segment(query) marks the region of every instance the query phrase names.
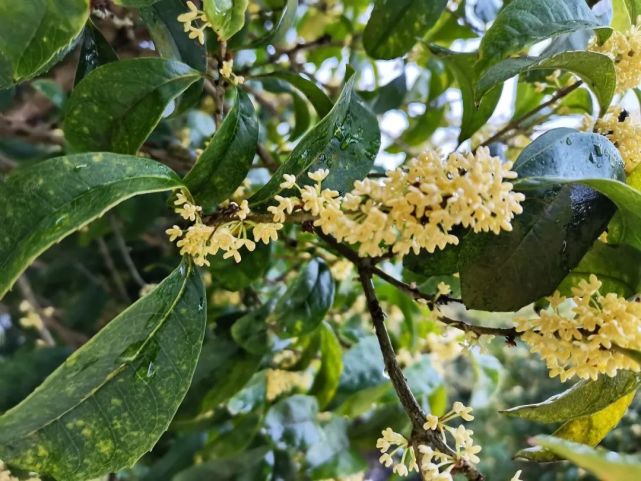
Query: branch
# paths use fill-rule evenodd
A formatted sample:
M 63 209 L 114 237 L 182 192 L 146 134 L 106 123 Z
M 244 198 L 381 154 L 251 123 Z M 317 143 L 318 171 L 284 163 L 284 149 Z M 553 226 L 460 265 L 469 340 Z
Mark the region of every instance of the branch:
M 140 274 L 130 254 L 129 248 L 127 246 L 118 223 L 113 215 L 109 215 L 108 218 L 110 225 L 116 241 L 116 244 L 127 267 L 134 281 L 143 289 L 147 284 Z
M 479 145 L 478 147 L 487 146 L 499 140 L 507 133 L 520 127 L 522 123 L 546 108 L 552 105 L 559 100 L 563 98 L 575 90 L 583 84 L 583 81 L 578 81 L 573 84 L 561 89 L 547 101 L 517 118 L 512 120 L 503 128 Z

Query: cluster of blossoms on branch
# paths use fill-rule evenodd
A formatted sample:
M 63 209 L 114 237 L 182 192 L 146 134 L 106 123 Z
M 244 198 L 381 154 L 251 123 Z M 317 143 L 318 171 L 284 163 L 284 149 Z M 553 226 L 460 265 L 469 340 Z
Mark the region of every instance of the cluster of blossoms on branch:
M 299 197 L 276 196 L 278 205 L 270 207 L 275 222 L 284 222 L 286 215 L 298 210 L 308 212 L 316 218 L 314 225 L 340 242 L 358 245 L 359 256 L 382 256 L 391 247 L 393 253 L 401 257 L 412 251 L 418 254 L 423 248 L 431 253 L 450 244 L 458 244 L 459 240 L 451 231 L 457 226 L 470 228 L 475 232 L 498 232 L 511 229 L 511 219 L 522 212 L 520 202 L 524 200 L 523 194 L 514 192 L 512 183 L 506 181 L 517 177 L 510 162 L 503 163 L 500 158 L 490 156 L 488 148 L 479 148 L 476 154 L 453 153 L 443 159 L 436 151 L 429 151 L 408 162 L 406 166 L 388 172 L 385 178 L 356 181 L 352 191 L 341 197 L 337 191 L 322 188 L 321 183 L 327 175 L 327 170 L 309 175 L 317 183 L 299 187 L 294 176 L 287 176 L 282 188 L 299 190 Z
M 601 45 L 593 44 L 590 49 L 595 52 L 607 55 L 613 60 L 615 66 L 617 83 L 616 89 L 617 93 L 622 93 L 631 88 L 637 87 L 641 81 L 641 30 L 637 25 L 633 25 L 628 31 L 624 32 L 613 31 L 610 37 Z
M 605 115 L 597 120 L 594 126 L 594 130 L 598 133 L 608 138 L 618 149 L 625 163 L 625 169 L 627 173 L 631 172 L 638 166 L 641 161 L 641 122 L 619 106 L 612 106 Z
M 561 307 L 568 299 L 557 292 L 549 298 L 550 310 L 541 312 L 539 316 L 534 318 L 517 318 L 517 331 L 522 332 L 522 340 L 528 344 L 532 352 L 538 353 L 546 363 L 551 377 L 559 376 L 562 382 L 574 376 L 584 379 L 597 379 L 600 374 L 614 375 L 620 370 L 640 371 L 641 367 L 638 363 L 615 349 L 618 348 L 641 350 L 641 303 L 627 300 L 613 293 L 603 295 L 598 291 L 603 284 L 592 274 L 588 281 L 582 280 L 572 291 L 574 305 L 571 309 L 571 317 L 562 314 Z
M 445 444 L 449 446 L 448 442 L 453 441 L 451 448 L 451 454 L 442 452 L 426 445 L 418 445 L 419 455 L 415 451 L 415 447 L 401 434 L 397 433 L 390 428 L 386 428 L 377 442 L 376 447 L 380 450 L 381 454 L 379 461 L 387 467 L 393 467 L 393 472 L 401 476 L 407 476 L 411 471 L 421 472 L 426 481 L 453 481 L 452 470 L 462 461 L 471 464 L 477 464 L 480 460 L 477 455 L 481 451 L 481 447 L 474 444 L 472 437 L 473 431 L 469 430 L 462 424 L 455 428 L 446 424 L 460 417 L 464 421 L 470 421 L 474 419 L 471 413 L 473 409 L 465 406 L 459 402 L 455 402 L 451 411 L 440 417 L 429 414 L 423 427 L 426 431 L 439 431 Z
M 469 228 L 476 232 L 491 232 L 510 231 L 512 218 L 521 212 L 524 195 L 513 191 L 513 185 L 507 180 L 516 178 L 516 173 L 510 170 L 512 164 L 491 156 L 487 148 L 480 148 L 476 154 L 453 153 L 444 158 L 432 150 L 408 162 L 406 166 L 388 172 L 384 179 L 367 179 L 355 182 L 353 190 L 342 197 L 338 191 L 322 188 L 322 183 L 330 173 L 323 169 L 307 174 L 312 183 L 301 187 L 294 175 L 285 174 L 281 189 L 298 190 L 298 196 L 275 196 L 276 204 L 267 209 L 272 217 L 271 222 L 257 222 L 251 219 L 247 200 L 240 201 L 234 220 L 213 226 L 202 222 L 202 208 L 192 203 L 183 193 L 179 193 L 175 202 L 177 213 L 186 220 L 196 222 L 185 231 L 176 225 L 166 231 L 172 241 L 176 240 L 181 253 L 192 256 L 197 265 L 208 265 L 207 257 L 222 250 L 225 258 L 233 257 L 238 263 L 241 259 L 239 249 L 255 250 L 255 240 L 267 243 L 277 239 L 279 231 L 290 215 L 297 213 L 306 214 L 326 234 L 334 236 L 338 241 L 356 245 L 360 256 L 382 256 L 391 247 L 393 253 L 399 256 L 424 249 L 431 252 L 460 241 L 451 231 L 458 226 Z M 251 228 L 254 242 L 247 237 Z
M 210 26 L 208 19 L 204 12 L 198 9 L 196 5 L 192 1 L 188 1 L 187 4 L 189 11 L 178 16 L 177 19 L 180 23 L 183 23 L 184 31 L 189 33 L 189 38 L 196 39 L 204 46 L 205 40 L 204 30 Z M 194 22 L 198 22 L 199 25 L 194 26 Z

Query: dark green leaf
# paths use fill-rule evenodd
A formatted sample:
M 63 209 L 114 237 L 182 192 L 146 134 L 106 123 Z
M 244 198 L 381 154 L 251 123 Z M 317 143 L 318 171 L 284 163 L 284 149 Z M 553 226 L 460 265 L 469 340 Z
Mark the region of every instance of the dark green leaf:
M 421 115 L 416 118 L 410 118 L 410 126 L 402 135 L 400 140 L 402 144 L 412 146 L 420 145 L 428 141 L 435 131 L 440 125 L 445 113 L 445 107 L 433 108 L 426 106 L 426 111 Z
M 140 9 L 140 15 L 147 27 L 156 48 L 161 57 L 172 59 L 182 62 L 203 73 L 207 70 L 207 59 L 206 48 L 196 39 L 189 38 L 189 34 L 184 31 L 183 25 L 176 18 L 187 10 L 184 0 L 161 0 L 148 7 Z M 180 98 L 174 113 L 184 111 L 198 101 L 202 92 L 204 80 L 201 79 L 189 87 Z
M 367 464 L 364 458 L 351 446 L 347 431 L 348 423 L 346 419 L 341 417 L 334 417 L 322 427 L 323 437 L 307 451 L 306 460 L 312 469 L 312 479 L 319 480 L 347 477 L 356 473 L 366 470 Z
M 324 117 L 329 113 L 333 106 L 332 102 L 329 98 L 313 81 L 295 73 L 287 71 L 277 71 L 265 76 L 256 78 L 257 80 L 274 78 L 282 80 L 290 84 L 302 93 L 311 103 L 320 118 Z
M 484 64 L 495 63 L 509 54 L 539 41 L 565 33 L 586 29 L 593 29 L 601 26 L 601 24 L 583 0 L 565 0 L 561 2 L 557 0 L 513 0 L 502 9 L 493 24 L 483 37 L 480 47 L 480 59 Z
M 298 0 L 286 0 L 279 18 L 274 27 L 265 35 L 252 42 L 251 47 L 255 48 L 270 44 L 277 45 L 281 43 L 286 34 L 293 25 L 296 19 L 296 13 L 298 5 Z
M 19 82 L 33 77 L 45 71 L 61 58 L 71 48 L 74 41 L 80 34 L 89 15 L 89 0 L 31 0 L 22 2 L 0 1 L 0 17 L 2 21 L 0 32 L 0 90 Z
M 577 51 L 575 52 L 563 52 L 548 58 L 532 57 L 509 58 L 493 65 L 483 73 L 477 86 L 476 96 L 479 100 L 492 88 L 521 73 L 537 70 L 550 70 L 559 69 L 571 72 L 578 76 L 596 94 L 602 113 L 606 111 L 613 97 L 616 87 L 616 74 L 613 62 L 608 56 L 593 52 Z
M 250 169 L 255 154 L 258 137 L 258 122 L 253 105 L 249 97 L 244 91 L 237 89 L 236 99 L 232 109 L 225 118 L 221 126 L 184 180 L 198 204 L 208 210 L 229 197 L 243 181 Z
M 95 151 L 106 150 L 121 153 L 135 154 L 158 122 L 172 100 L 200 78 L 200 73 L 186 65 L 176 61 L 159 58 L 138 58 L 109 63 L 94 70 L 78 84 L 68 100 L 65 122 L 65 137 L 75 150 L 82 151 Z M 113 95 L 113 91 L 118 91 L 118 95 Z
M 314 259 L 303 267 L 297 277 L 278 301 L 267 322 L 274 325 L 284 336 L 294 337 L 313 331 L 323 320 L 334 301 L 335 284 L 328 266 L 321 259 Z
M 118 56 L 99 30 L 95 26 L 92 21 L 88 21 L 84 31 L 74 83 L 78 83 L 93 70 L 101 65 L 118 60 Z
M 386 383 L 388 379 L 385 374 L 385 369 L 382 354 L 377 340 L 375 336 L 369 336 L 362 339 L 354 346 L 346 352 L 343 357 L 343 370 L 340 382 L 340 389 L 341 393 L 351 394 L 363 390 Z
M 580 185 L 552 186 L 552 188 L 525 191 L 524 212 L 513 220 L 513 232 L 503 232 L 499 235 L 483 234 L 466 237 L 459 258 L 463 298 L 468 307 L 496 311 L 516 310 L 555 290 L 564 277 L 576 266 L 608 223 L 613 213 L 613 204 L 593 190 Z M 555 129 L 538 138 L 521 153 L 514 167 L 523 186 L 529 183 L 540 185 L 534 178 L 563 178 L 568 179 L 601 177 L 606 178 L 617 178 L 623 175 L 623 163 L 615 147 L 602 136 L 574 131 L 570 129 Z M 567 162 L 567 158 L 572 158 L 574 162 Z
M 235 341 L 242 347 L 249 352 L 256 355 L 263 355 L 269 348 L 268 326 L 266 321 L 271 309 L 270 304 L 264 304 L 263 306 L 239 318 L 232 327 L 231 334 Z
M 378 89 L 375 99 L 372 106 L 372 111 L 376 114 L 381 114 L 391 110 L 399 108 L 403 103 L 405 96 L 407 93 L 407 80 L 404 70 L 403 73 Z
M 638 374 L 627 371 L 620 371 L 614 378 L 602 374 L 596 381 L 590 380 L 581 380 L 567 390 L 540 403 L 514 407 L 501 412 L 510 416 L 514 416 L 533 421 L 547 423 L 563 422 L 568 420 L 593 414 L 605 408 L 627 394 L 636 391 L 641 383 L 641 378 Z
M 315 378 L 310 394 L 315 395 L 322 410 L 332 399 L 339 385 L 343 367 L 342 362 L 342 348 L 331 326 L 324 321 L 319 327 L 321 363 L 320 369 Z
M 598 476 L 603 481 L 636 481 L 641 478 L 641 459 L 636 456 L 626 455 L 593 448 L 582 444 L 560 439 L 553 436 L 537 436 L 534 441 L 541 446 L 555 453 L 560 457 L 567 459 Z
M 308 449 L 322 437 L 322 431 L 317 421 L 318 409 L 316 398 L 302 395 L 294 395 L 280 401 L 271 407 L 266 416 L 264 424 L 267 432 L 272 441 L 283 448 L 288 446 L 299 449 Z
M 181 472 L 174 477 L 171 481 L 201 481 L 209 479 L 219 481 L 267 481 L 272 479 L 271 475 L 274 463 L 274 454 L 266 448 L 260 447 L 243 452 L 230 457 L 220 459 L 195 465 Z
M 241 30 L 245 23 L 245 15 L 249 2 L 248 0 L 204 0 L 203 5 L 205 13 L 209 22 L 220 41 L 225 41 L 230 39 L 233 35 Z
M 270 200 L 280 189 L 284 174 L 296 175 L 300 184 L 308 183 L 306 171 L 328 168 L 330 173 L 323 183 L 324 187 L 344 192 L 351 190 L 354 181 L 364 178 L 371 168 L 380 146 L 380 133 L 376 117 L 358 101 L 353 92 L 354 77 L 352 77 L 345 86 L 341 95 L 331 112 L 302 138 L 288 159 L 272 176 L 269 182 L 249 199 L 252 203 L 257 204 Z
M 458 272 L 458 264 L 460 249 L 460 244 L 458 245 L 448 245 L 445 249 L 437 250 L 431 254 L 425 251 L 417 255 L 412 252 L 403 258 L 403 264 L 406 269 L 426 277 L 446 275 Z
M 311 115 L 307 104 L 303 98 L 297 92 L 293 91 L 291 93 L 293 100 L 295 125 L 290 135 L 289 140 L 295 140 L 305 133 L 309 128 L 311 124 Z
M 444 62 L 455 78 L 461 91 L 463 106 L 463 112 L 460 135 L 458 139 L 459 143 L 469 138 L 485 124 L 492 115 L 497 105 L 503 88 L 494 88 L 487 93 L 477 106 L 475 99 L 475 87 L 479 77 L 479 73 L 475 65 L 477 58 L 475 53 L 455 53 L 432 45 L 432 49 Z
M 155 445 L 173 417 L 189 386 L 200 352 L 206 322 L 205 291 L 199 275 L 190 263 L 185 262 L 152 291 L 113 320 L 97 335 L 77 351 L 59 368 L 27 399 L 0 418 L 0 455 L 2 459 L 24 469 L 32 470 L 61 480 L 84 481 L 130 466 Z
M 625 245 L 614 245 L 606 244 L 597 241 L 576 268 L 572 270 L 559 286 L 558 289 L 562 295 L 571 296 L 571 288 L 577 286 L 581 280 L 587 280 L 591 274 L 596 275 L 602 283 L 600 290 L 603 294 L 613 292 L 623 297 L 629 297 L 639 292 L 641 285 L 641 250 Z
M 0 235 L 0 297 L 4 296 L 18 277 L 39 254 L 71 233 L 99 217 L 112 207 L 129 198 L 140 194 L 178 189 L 182 185 L 180 179 L 168 167 L 149 159 L 105 153 L 75 155 L 50 159 L 30 167 L 16 171 L 5 183 L 0 183 L 0 217 L 4 223 Z
M 448 0 L 377 0 L 363 34 L 363 44 L 369 56 L 379 59 L 390 59 L 401 56 L 410 50 L 418 40 L 434 26 L 446 7 Z

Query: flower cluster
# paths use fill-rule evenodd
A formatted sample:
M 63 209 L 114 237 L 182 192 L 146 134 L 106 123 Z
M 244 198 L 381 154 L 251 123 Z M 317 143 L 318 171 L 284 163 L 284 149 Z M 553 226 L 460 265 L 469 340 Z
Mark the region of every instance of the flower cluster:
M 192 256 L 195 264 L 200 266 L 209 265 L 208 256 L 215 255 L 220 251 L 224 252 L 223 258 L 233 258 L 237 262 L 241 262 L 241 255 L 239 251 L 243 247 L 250 251 L 254 250 L 257 242 L 263 241 L 266 245 L 272 240 L 277 239 L 277 232 L 284 226 L 279 223 L 258 223 L 246 219 L 250 212 L 247 200 L 242 201 L 239 205 L 231 202 L 226 209 L 234 210 L 234 220 L 214 225 L 208 225 L 203 223 L 201 215 L 202 211 L 201 207 L 188 200 L 184 193 L 179 192 L 174 203 L 176 212 L 184 219 L 195 222 L 185 230 L 176 225 L 172 226 L 166 232 L 172 242 L 177 240 L 176 244 L 180 249 L 180 254 Z M 251 227 L 254 240 L 248 239 L 248 231 Z
M 272 401 L 279 397 L 282 394 L 287 393 L 297 388 L 306 389 L 310 386 L 310 376 L 304 373 L 279 369 L 268 369 L 266 377 L 266 397 L 268 401 Z
M 205 41 L 204 30 L 210 26 L 208 19 L 204 12 L 198 9 L 192 1 L 188 1 L 187 4 L 189 11 L 179 15 L 177 18 L 178 22 L 183 23 L 184 31 L 189 33 L 189 38 L 194 39 L 198 39 L 199 42 L 204 45 Z M 198 21 L 200 22 L 200 26 L 194 26 L 193 22 Z
M 0 460 L 0 481 L 20 481 L 18 477 L 13 476 L 5 464 Z M 30 477 L 25 481 L 40 481 L 40 479 L 36 477 Z
M 610 56 L 614 62 L 616 71 L 617 82 L 616 93 L 621 93 L 631 88 L 637 87 L 641 80 L 641 29 L 635 25 L 625 33 L 614 31 L 607 41 L 601 46 L 596 44 L 592 45 L 591 50 Z
M 444 441 L 448 446 L 448 436 L 455 442 L 450 453 L 445 453 L 426 445 L 418 445 L 419 457 L 404 436 L 387 427 L 382 433 L 382 437 L 377 440 L 377 447 L 382 454 L 379 461 L 387 467 L 393 466 L 393 471 L 400 476 L 406 476 L 412 471 L 420 471 L 425 479 L 429 481 L 453 481 L 452 469 L 463 461 L 472 464 L 477 464 L 480 460 L 477 455 L 481 450 L 480 446 L 474 444 L 472 437 L 473 431 L 466 429 L 462 424 L 455 428 L 446 424 L 460 417 L 464 421 L 470 421 L 474 419 L 471 413 L 473 408 L 464 406 L 461 402 L 456 402 L 450 411 L 440 418 L 429 414 L 423 427 L 427 431 L 439 431 Z M 416 460 L 420 459 L 420 468 Z
M 24 300 L 19 304 L 19 309 L 23 316 L 19 320 L 19 322 L 22 327 L 27 329 L 32 328 L 39 331 L 43 329 L 44 323 L 40 314 L 32 304 L 26 300 Z M 51 317 L 54 313 L 54 307 L 46 307 L 41 313 L 47 317 Z
M 635 169 L 641 162 L 641 122 L 631 116 L 628 112 L 617 106 L 612 106 L 603 117 L 597 120 L 594 127 L 595 131 L 607 137 L 618 149 L 625 163 L 625 169 L 628 173 Z
M 223 61 L 221 69 L 220 67 L 220 72 L 221 76 L 227 80 L 233 85 L 239 85 L 244 83 L 245 79 L 243 76 L 236 75 L 233 71 L 233 60 Z
M 505 180 L 516 178 L 516 173 L 510 170 L 512 163 L 502 163 L 499 158 L 490 156 L 488 148 L 479 148 L 476 154 L 452 153 L 443 160 L 437 152 L 429 151 L 410 161 L 406 167 L 389 171 L 384 179 L 367 179 L 355 182 L 353 190 L 342 197 L 334 190 L 320 188 L 328 173 L 327 169 L 307 174 L 316 183 L 299 187 L 294 176 L 286 175 L 281 187 L 285 189 L 298 189 L 300 197 L 275 197 L 278 204 L 269 208 L 275 222 L 285 222 L 286 215 L 300 209 L 316 217 L 314 224 L 326 234 L 331 235 L 339 241 L 358 245 L 359 255 L 376 257 L 385 254 L 390 246 L 395 254 L 403 256 L 412 251 L 418 254 L 421 249 L 431 252 L 459 241 L 452 231 L 456 226 L 468 227 L 477 232 L 498 232 L 511 229 L 511 219 L 523 211 L 520 202 L 524 200 L 523 194 L 514 192 L 512 184 Z
M 596 379 L 602 373 L 613 376 L 620 370 L 641 371 L 639 364 L 616 350 L 612 346 L 637 350 L 641 349 L 641 303 L 629 301 L 613 293 L 609 293 L 604 296 L 599 292 L 602 283 L 592 274 L 588 281 L 582 280 L 572 291 L 574 305 L 571 309 L 572 317 L 567 317 L 560 312 L 560 307 L 567 299 L 557 292 L 549 298 L 550 310 L 541 312 L 539 316 L 533 319 L 517 318 L 517 330 L 523 333 L 522 338 L 529 346 L 531 351 L 538 353 L 546 363 L 551 377 L 559 376 L 562 382 L 574 376 L 584 379 Z

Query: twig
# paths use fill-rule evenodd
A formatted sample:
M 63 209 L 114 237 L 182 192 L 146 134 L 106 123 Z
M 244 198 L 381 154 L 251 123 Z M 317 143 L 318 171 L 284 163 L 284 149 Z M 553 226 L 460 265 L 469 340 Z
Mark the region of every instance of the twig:
M 113 215 L 109 215 L 108 219 L 113 232 L 116 243 L 124 261 L 134 281 L 143 289 L 147 284 L 140 274 L 131 257 L 129 249 L 124 239 L 118 223 Z
M 107 268 L 118 293 L 122 300 L 128 303 L 132 301 L 131 300 L 128 295 L 123 281 L 116 267 L 107 245 L 102 237 L 98 237 L 97 242 L 100 253 Z
M 512 120 L 503 128 L 482 143 L 481 143 L 479 147 L 490 145 L 503 137 L 507 133 L 520 127 L 522 123 L 546 108 L 552 105 L 559 100 L 563 98 L 575 90 L 583 84 L 583 81 L 578 81 L 570 85 L 561 89 L 552 97 L 547 101 L 517 118 Z
M 279 168 L 279 164 L 275 161 L 271 155 L 263 145 L 259 144 L 257 146 L 257 154 L 262 161 L 264 167 L 273 172 Z

